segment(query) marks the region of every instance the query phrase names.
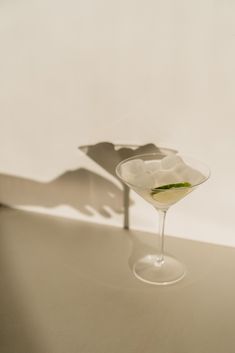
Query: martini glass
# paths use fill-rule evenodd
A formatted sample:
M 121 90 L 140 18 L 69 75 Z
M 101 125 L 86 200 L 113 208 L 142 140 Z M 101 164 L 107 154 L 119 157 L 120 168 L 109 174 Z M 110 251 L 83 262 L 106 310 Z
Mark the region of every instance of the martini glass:
M 210 175 L 210 170 L 206 165 L 194 159 L 177 154 L 157 152 L 159 153 L 153 153 L 138 155 L 124 160 L 117 165 L 116 172 L 119 178 L 128 186 L 142 197 L 158 211 L 159 217 L 159 221 L 158 248 L 155 253 L 147 255 L 136 262 L 133 267 L 134 275 L 139 279 L 145 282 L 158 285 L 162 285 L 171 284 L 177 282 L 185 276 L 185 268 L 183 264 L 171 255 L 165 253 L 164 244 L 164 231 L 166 214 L 169 208 L 194 190 L 208 179 Z

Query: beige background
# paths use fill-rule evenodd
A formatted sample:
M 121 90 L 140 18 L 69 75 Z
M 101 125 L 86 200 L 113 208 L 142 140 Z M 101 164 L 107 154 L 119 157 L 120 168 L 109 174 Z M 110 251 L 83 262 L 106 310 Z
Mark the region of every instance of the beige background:
M 76 146 L 108 140 L 119 143 L 124 142 L 140 144 L 150 142 L 175 149 L 203 160 L 212 168 L 212 178 L 209 182 L 170 211 L 167 230 L 168 234 L 223 244 L 234 245 L 234 205 L 233 186 L 235 178 L 234 157 L 234 116 L 235 106 L 233 97 L 235 72 L 235 3 L 229 0 L 221 1 L 200 0 L 196 1 L 163 1 L 101 0 L 57 1 L 52 0 L 16 1 L 1 1 L 0 8 L 0 41 L 1 45 L 0 68 L 0 115 L 1 119 L 0 142 L 0 171 L 3 176 L 0 197 L 3 202 L 13 204 L 12 191 L 20 185 L 11 186 L 8 176 L 16 176 L 38 182 L 49 182 L 67 171 L 83 167 L 114 182 L 113 178 L 78 151 Z M 89 215 L 65 204 L 54 206 L 23 205 L 27 209 L 107 224 L 121 225 L 121 215 L 109 209 L 109 217 L 105 217 L 93 207 Z M 155 230 L 154 211 L 139 198 L 132 196 L 136 202 L 131 209 L 132 228 Z M 26 186 L 18 190 L 24 195 L 29 192 Z

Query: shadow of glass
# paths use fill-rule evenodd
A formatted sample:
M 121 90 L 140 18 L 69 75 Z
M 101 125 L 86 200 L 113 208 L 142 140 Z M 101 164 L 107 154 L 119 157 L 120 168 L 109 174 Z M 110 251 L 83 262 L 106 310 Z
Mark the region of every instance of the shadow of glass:
M 104 217 L 111 217 L 110 210 L 120 214 L 123 210 L 122 201 L 122 190 L 113 183 L 102 176 L 84 168 L 80 168 L 75 170 L 67 171 L 55 179 L 47 183 L 40 182 L 25 178 L 14 176 L 0 174 L 0 198 L 3 203 L 7 205 L 22 206 L 39 206 L 51 208 L 61 205 L 68 205 L 83 214 L 89 216 L 98 213 Z
M 78 169 L 66 171 L 55 179 L 49 182 L 41 182 L 26 178 L 4 174 L 0 174 L 0 199 L 3 204 L 10 206 L 36 206 L 50 208 L 62 205 L 67 205 L 84 215 L 91 216 L 98 214 L 105 218 L 110 218 L 113 213 L 124 213 L 124 228 L 129 229 L 129 215 L 128 211 L 129 207 L 133 202 L 129 200 L 129 188 L 121 183 L 119 188 L 116 184 L 104 177 L 94 172 L 84 168 L 78 168 Z M 125 158 L 144 153 L 152 153 L 162 151 L 173 153 L 177 151 L 159 148 L 155 145 L 151 143 L 142 146 L 124 145 L 117 145 L 107 142 L 102 142 L 97 144 L 88 146 L 81 146 L 79 149 L 85 153 L 90 158 L 112 175 L 116 177 L 115 169 L 118 163 Z
M 37 206 L 50 208 L 62 205 L 67 205 L 87 216 L 92 216 L 97 213 L 103 217 L 107 218 L 111 217 L 112 213 L 124 213 L 124 224 L 128 229 L 129 221 L 128 217 L 129 197 L 129 189 L 120 183 L 120 189 L 116 184 L 104 177 L 92 171 L 82 168 L 77 168 L 79 169 L 66 171 L 55 179 L 49 182 L 41 182 L 26 178 L 4 174 L 0 174 L 0 199 L 3 204 L 16 207 L 19 206 Z M 156 152 L 160 149 L 153 144 L 148 144 L 141 146 L 135 146 L 129 145 L 125 146 L 117 145 L 107 142 L 102 142 L 95 145 L 87 146 L 81 146 L 80 149 L 90 158 L 112 175 L 116 177 L 115 169 L 118 163 L 125 158 L 138 154 L 149 152 Z
M 127 158 L 137 155 L 147 153 L 155 153 L 160 151 L 161 149 L 155 145 L 151 143 L 140 146 L 132 145 L 116 145 L 112 143 L 108 142 L 101 142 L 94 145 L 80 146 L 79 149 L 83 152 L 90 158 L 102 167 L 111 174 L 116 177 L 116 174 L 115 170 L 118 163 Z M 167 150 L 168 152 L 171 151 L 173 152 L 173 150 Z

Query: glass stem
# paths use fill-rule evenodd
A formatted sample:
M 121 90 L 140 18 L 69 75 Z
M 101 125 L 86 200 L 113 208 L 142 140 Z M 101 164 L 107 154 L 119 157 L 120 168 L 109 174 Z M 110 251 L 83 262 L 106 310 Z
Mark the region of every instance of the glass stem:
M 159 216 L 159 247 L 158 258 L 158 262 L 162 264 L 164 263 L 164 234 L 165 222 L 166 214 L 167 210 L 158 210 Z

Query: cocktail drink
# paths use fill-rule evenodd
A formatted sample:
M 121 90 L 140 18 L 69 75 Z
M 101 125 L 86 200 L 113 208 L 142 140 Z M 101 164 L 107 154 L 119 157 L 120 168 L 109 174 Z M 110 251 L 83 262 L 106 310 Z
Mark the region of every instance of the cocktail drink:
M 151 154 L 143 154 L 129 158 L 119 163 L 116 169 L 116 173 L 122 181 L 152 205 L 159 212 L 159 247 L 156 253 L 147 255 L 136 262 L 133 269 L 135 276 L 143 281 L 154 284 L 162 285 L 176 282 L 185 276 L 185 269 L 183 264 L 173 257 L 165 253 L 164 248 L 164 230 L 166 213 L 170 206 L 176 203 L 195 189 L 209 178 L 210 172 L 207 166 L 196 160 L 176 154 L 153 153 Z

